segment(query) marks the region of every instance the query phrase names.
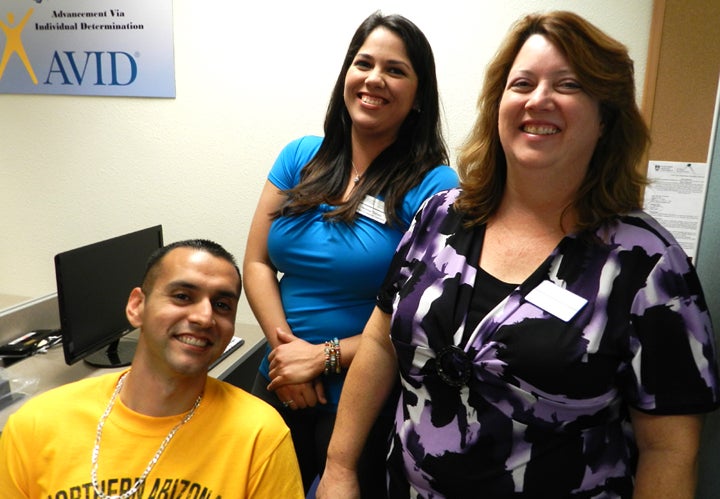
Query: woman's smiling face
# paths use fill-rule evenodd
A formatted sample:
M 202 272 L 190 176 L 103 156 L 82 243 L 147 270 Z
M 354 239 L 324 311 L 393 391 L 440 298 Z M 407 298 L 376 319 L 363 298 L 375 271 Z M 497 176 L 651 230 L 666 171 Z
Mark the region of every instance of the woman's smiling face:
M 408 57 L 404 43 L 398 35 L 384 27 L 379 27 L 372 31 L 360 48 L 346 74 L 344 90 L 345 104 L 352 120 L 354 133 L 376 135 L 386 140 L 395 140 L 402 124 L 414 105 L 418 86 L 418 78 Z
M 534 168 L 561 168 L 560 173 L 578 181 L 583 178 L 602 130 L 599 102 L 584 91 L 572 67 L 564 55 L 542 35 L 532 35 L 524 44 L 511 67 L 499 108 L 499 128 L 500 140 L 506 155 L 509 170 L 515 166 Z

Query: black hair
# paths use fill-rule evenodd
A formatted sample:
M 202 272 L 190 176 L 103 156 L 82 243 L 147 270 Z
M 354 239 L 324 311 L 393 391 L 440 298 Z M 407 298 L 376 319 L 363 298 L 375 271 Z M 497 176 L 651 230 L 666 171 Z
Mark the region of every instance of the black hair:
M 190 239 L 173 242 L 157 249 L 150 255 L 146 263 L 142 281 L 142 288 L 144 293 L 148 294 L 153 285 L 157 275 L 157 270 L 163 258 L 171 251 L 178 248 L 188 248 L 206 252 L 214 256 L 222 259 L 232 264 L 238 274 L 240 280 L 239 287 L 241 289 L 241 274 L 234 256 L 219 244 L 213 241 L 205 239 Z
M 356 31 L 349 45 L 329 102 L 324 125 L 324 139 L 316 155 L 302 170 L 300 183 L 286 192 L 287 200 L 274 215 L 274 217 L 300 214 L 322 203 L 336 204 L 337 200 L 342 198 L 351 174 L 351 130 L 352 122 L 344 101 L 344 91 L 346 74 L 363 43 L 374 30 L 381 27 L 390 30 L 403 41 L 409 59 L 418 78 L 415 106 L 402 124 L 396 141 L 379 154 L 369 166 L 348 200 L 324 216 L 351 223 L 357 216 L 357 207 L 367 194 L 385 196 L 386 215 L 389 223 L 397 225 L 399 220 L 396 214 L 406 193 L 420 182 L 427 172 L 439 165 L 449 163 L 447 149 L 442 134 L 438 87 L 433 53 L 427 38 L 415 24 L 401 15 L 384 15 L 378 10 L 363 21 Z

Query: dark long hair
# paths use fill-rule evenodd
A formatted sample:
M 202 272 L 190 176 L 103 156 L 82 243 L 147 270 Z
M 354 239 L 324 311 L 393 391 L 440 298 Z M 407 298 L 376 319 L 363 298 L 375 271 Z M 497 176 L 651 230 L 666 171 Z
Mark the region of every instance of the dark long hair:
M 409 20 L 399 15 L 383 15 L 377 11 L 364 20 L 352 38 L 330 99 L 324 123 L 324 139 L 315 157 L 303 168 L 299 184 L 286 192 L 287 200 L 274 216 L 296 215 L 311 209 L 322 203 L 332 203 L 342 198 L 351 174 L 351 119 L 344 102 L 344 90 L 346 74 L 357 53 L 371 32 L 380 27 L 390 30 L 403 41 L 408 56 L 418 79 L 416 98 L 416 109 L 411 110 L 400 128 L 397 139 L 372 161 L 360 182 L 347 201 L 324 216 L 351 223 L 357 216 L 356 211 L 361 200 L 367 195 L 384 195 L 386 216 L 390 224 L 399 225 L 397 213 L 406 193 L 420 182 L 426 173 L 436 166 L 448 163 L 448 152 L 442 135 L 438 89 L 434 58 L 430 44 L 420 29 Z
M 591 229 L 616 216 L 641 207 L 642 188 L 646 185 L 646 177 L 640 170 L 640 162 L 649 142 L 649 133 L 635 100 L 634 66 L 625 46 L 576 14 L 563 11 L 526 15 L 514 25 L 486 70 L 484 85 L 477 103 L 478 117 L 471 134 L 458 155 L 458 168 L 463 191 L 455 206 L 464 213 L 470 224 L 483 223 L 497 210 L 505 187 L 506 177 L 506 158 L 500 142 L 498 127 L 499 106 L 513 62 L 527 39 L 534 34 L 542 35 L 564 54 L 575 71 L 582 86 L 589 95 L 599 101 L 603 131 L 594 151 L 586 174 L 570 208 L 577 209 L 578 216 L 577 229 Z

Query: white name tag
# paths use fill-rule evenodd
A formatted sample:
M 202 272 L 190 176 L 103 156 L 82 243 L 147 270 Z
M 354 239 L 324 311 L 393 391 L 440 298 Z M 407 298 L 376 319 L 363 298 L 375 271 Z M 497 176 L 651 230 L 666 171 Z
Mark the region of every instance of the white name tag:
M 588 301 L 584 298 L 579 296 L 547 280 L 542 282 L 526 296 L 526 300 L 553 315 L 566 322 L 573 318 L 584 306 Z
M 382 224 L 386 224 L 385 209 L 385 202 L 367 194 L 360 204 L 357 210 L 358 213 L 378 222 Z

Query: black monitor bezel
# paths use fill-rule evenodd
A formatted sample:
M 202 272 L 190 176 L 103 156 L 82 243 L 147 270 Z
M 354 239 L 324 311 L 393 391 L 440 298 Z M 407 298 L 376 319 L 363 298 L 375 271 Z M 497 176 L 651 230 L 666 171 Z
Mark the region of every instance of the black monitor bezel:
M 133 330 L 129 323 L 119 329 L 114 328 L 110 331 L 106 331 L 81 347 L 77 345 L 76 337 L 79 333 L 75 325 L 69 318 L 75 314 L 67 308 L 78 304 L 68 304 L 64 293 L 67 261 L 76 259 L 81 256 L 94 251 L 106 252 L 110 249 L 123 246 L 134 239 L 155 236 L 158 244 L 156 249 L 162 247 L 163 243 L 162 224 L 149 227 L 111 238 L 89 244 L 56 254 L 54 258 L 56 277 L 58 309 L 60 321 L 64 360 L 67 365 L 72 365 L 82 360 L 96 367 L 119 367 L 128 365 L 134 352 L 134 343 L 124 338 L 129 333 Z M 125 302 L 116 304 L 124 314 L 126 301 L 133 286 L 125 294 Z M 142 265 L 141 276 L 149 253 L 138 259 L 137 263 Z M 108 266 L 118 262 L 106 262 Z M 139 286 L 141 282 L 137 282 L 134 286 Z M 102 289 L 95 292 L 102 293 Z

